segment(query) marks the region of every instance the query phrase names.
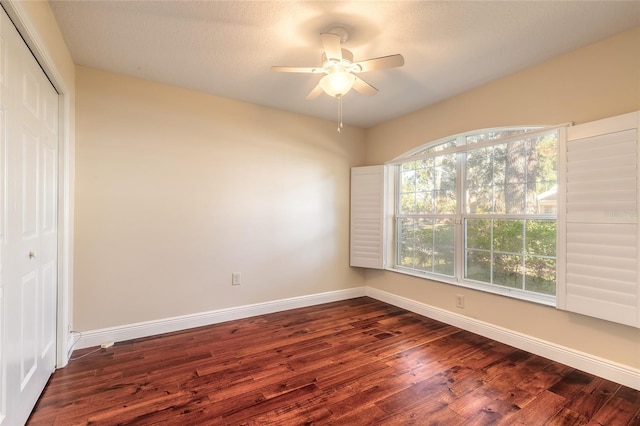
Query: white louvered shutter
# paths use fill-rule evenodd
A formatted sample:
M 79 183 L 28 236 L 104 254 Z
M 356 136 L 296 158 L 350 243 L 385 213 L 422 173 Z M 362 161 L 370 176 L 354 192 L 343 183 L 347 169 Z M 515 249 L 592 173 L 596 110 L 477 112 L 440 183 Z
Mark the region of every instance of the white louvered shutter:
M 564 277 L 559 277 L 558 308 L 640 328 L 639 244 L 638 209 L 638 138 L 639 115 L 637 112 L 567 128 L 565 183 L 565 256 Z
M 384 166 L 368 166 L 366 167 L 355 167 L 351 169 L 351 209 L 350 232 L 350 262 L 351 266 L 380 269 L 384 268 L 384 228 L 383 223 L 385 170 Z

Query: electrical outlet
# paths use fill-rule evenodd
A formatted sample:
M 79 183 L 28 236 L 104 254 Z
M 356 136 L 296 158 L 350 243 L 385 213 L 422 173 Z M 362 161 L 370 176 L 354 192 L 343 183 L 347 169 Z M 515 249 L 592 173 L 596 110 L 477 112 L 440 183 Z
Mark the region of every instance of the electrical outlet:
M 231 284 L 234 285 L 240 285 L 241 283 L 241 273 L 239 272 L 234 272 L 236 273 L 232 273 L 232 280 Z
M 455 295 L 456 299 L 456 306 L 457 308 L 464 309 L 465 305 L 464 295 L 458 294 Z

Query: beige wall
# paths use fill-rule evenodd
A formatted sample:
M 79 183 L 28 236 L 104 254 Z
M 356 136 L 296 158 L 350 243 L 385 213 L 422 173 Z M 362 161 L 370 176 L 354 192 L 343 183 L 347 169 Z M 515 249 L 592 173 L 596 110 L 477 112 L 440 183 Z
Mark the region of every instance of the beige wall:
M 640 27 L 596 44 L 586 47 L 455 97 L 441 103 L 369 129 L 367 133 L 367 164 L 380 164 L 418 146 L 445 136 L 471 130 L 507 125 L 556 124 L 567 122 L 583 123 L 640 109 Z M 547 307 L 386 271 L 371 271 L 366 272 L 366 285 L 460 314 L 640 369 L 640 330 L 575 314 L 571 314 Z M 464 294 L 466 307 L 462 310 L 455 308 L 455 294 Z
M 76 233 L 74 326 L 80 330 L 90 330 L 355 287 L 364 285 L 364 271 L 349 268 L 349 168 L 365 162 L 364 130 L 349 128 L 337 135 L 334 123 L 203 94 L 84 67 L 77 67 Z M 242 285 L 231 286 L 231 272 L 242 272 Z

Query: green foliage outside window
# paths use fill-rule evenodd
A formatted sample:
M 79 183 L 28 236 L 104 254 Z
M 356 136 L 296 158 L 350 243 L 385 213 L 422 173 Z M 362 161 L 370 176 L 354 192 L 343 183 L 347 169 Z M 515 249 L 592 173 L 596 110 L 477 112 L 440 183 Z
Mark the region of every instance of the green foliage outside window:
M 556 224 L 555 220 L 514 220 L 492 219 L 467 219 L 466 224 L 466 278 L 478 281 L 497 284 L 545 294 L 555 294 L 555 268 Z

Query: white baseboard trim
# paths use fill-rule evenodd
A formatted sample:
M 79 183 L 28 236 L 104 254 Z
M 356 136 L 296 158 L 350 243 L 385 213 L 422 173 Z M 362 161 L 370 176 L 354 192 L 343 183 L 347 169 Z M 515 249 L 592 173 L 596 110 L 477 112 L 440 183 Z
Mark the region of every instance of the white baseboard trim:
M 364 286 L 355 288 L 302 296 L 254 304 L 222 309 L 200 313 L 131 324 L 83 332 L 75 348 L 79 349 L 97 346 L 109 341 L 118 342 L 156 335 L 224 322 L 277 312 L 364 296 L 366 290 Z
M 483 336 L 549 359 L 635 389 L 640 391 L 640 370 L 592 355 L 494 325 L 419 302 L 374 288 L 367 287 L 365 295 L 424 316 Z

